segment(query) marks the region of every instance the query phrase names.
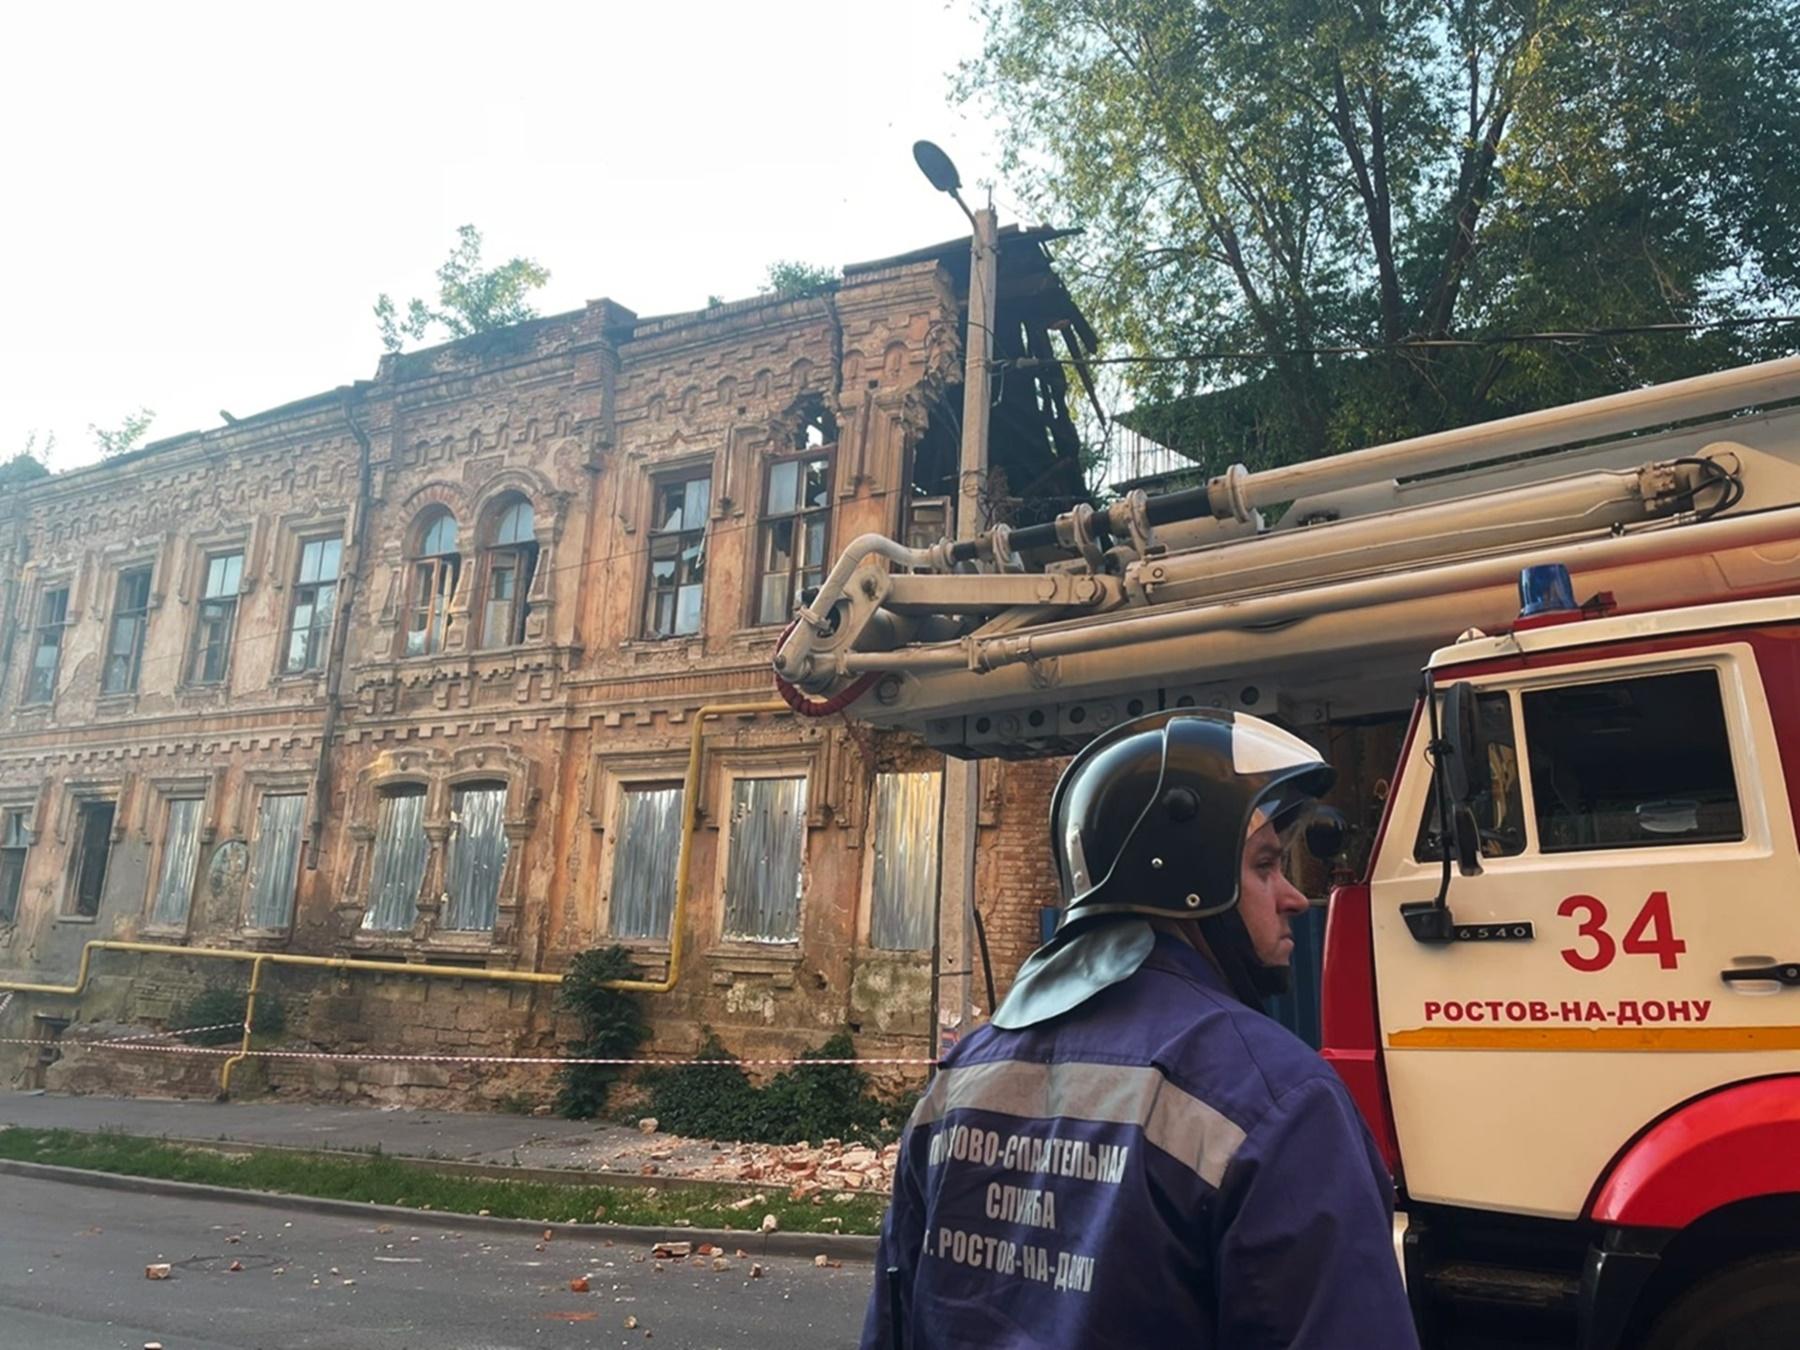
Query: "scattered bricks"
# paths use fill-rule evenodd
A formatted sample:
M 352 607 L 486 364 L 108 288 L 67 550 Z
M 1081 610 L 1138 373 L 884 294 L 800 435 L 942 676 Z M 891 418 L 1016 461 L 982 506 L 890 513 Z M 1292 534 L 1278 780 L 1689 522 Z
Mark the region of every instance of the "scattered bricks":
M 145 1271 L 145 1278 L 151 1280 L 165 1280 L 171 1278 L 172 1272 L 172 1266 L 168 1263 L 154 1263 L 146 1266 Z
M 763 1277 L 764 1269 L 762 1265 L 758 1263 L 753 1263 L 750 1268 L 749 1275 L 750 1279 L 759 1279 Z
M 817 1254 L 814 1259 L 815 1268 L 838 1268 L 842 1267 L 842 1262 L 831 1258 L 824 1254 Z
M 228 1267 L 228 1271 L 232 1273 L 242 1272 L 245 1268 L 240 1260 L 233 1260 Z
M 589 1280 L 584 1276 L 569 1279 L 568 1286 L 570 1291 L 576 1293 L 588 1293 L 590 1287 Z
M 638 1127 L 644 1134 L 654 1134 L 658 1131 L 659 1122 L 656 1117 L 643 1117 L 638 1122 Z
M 760 1231 L 766 1234 L 777 1232 L 779 1228 L 779 1221 L 773 1213 L 764 1215 L 760 1225 Z
M 729 1269 L 731 1263 L 722 1256 L 715 1256 L 712 1260 L 712 1268 L 716 1271 L 723 1271 Z
M 627 1315 L 623 1324 L 626 1329 L 636 1329 L 638 1325 L 638 1319 L 633 1315 Z
M 703 1257 L 710 1256 L 716 1254 L 719 1249 L 709 1243 L 703 1242 L 696 1247 L 696 1254 Z
M 665 1259 L 680 1259 L 688 1257 L 692 1251 L 692 1244 L 685 1241 L 665 1241 L 654 1244 L 651 1254 L 654 1258 Z

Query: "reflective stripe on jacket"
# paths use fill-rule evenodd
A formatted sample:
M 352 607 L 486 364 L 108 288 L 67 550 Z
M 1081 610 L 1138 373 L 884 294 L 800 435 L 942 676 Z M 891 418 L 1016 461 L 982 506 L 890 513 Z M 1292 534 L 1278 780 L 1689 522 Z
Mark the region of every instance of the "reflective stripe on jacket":
M 1347 1346 L 1402 1350 L 1418 1345 L 1391 1244 L 1392 1183 L 1343 1085 L 1317 1055 L 1273 1021 L 1236 1001 L 1199 952 L 1161 935 L 1138 972 L 1051 1021 L 1012 1032 L 984 1026 L 959 1045 L 922 1098 L 906 1129 L 862 1339 L 863 1350 L 895 1350 L 887 1269 L 897 1268 L 904 1350 L 1155 1346 L 1164 1339 L 1187 1350 L 1341 1350 Z

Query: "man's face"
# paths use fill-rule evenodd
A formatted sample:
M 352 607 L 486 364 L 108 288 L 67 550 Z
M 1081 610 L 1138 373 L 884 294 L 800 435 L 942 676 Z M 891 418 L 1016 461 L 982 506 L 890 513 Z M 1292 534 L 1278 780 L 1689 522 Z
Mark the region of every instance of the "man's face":
M 1308 908 L 1306 897 L 1288 880 L 1282 868 L 1283 852 L 1281 840 L 1272 824 L 1266 824 L 1248 835 L 1241 867 L 1239 909 L 1257 958 L 1268 967 L 1288 967 L 1294 946 L 1291 930 L 1292 917 Z

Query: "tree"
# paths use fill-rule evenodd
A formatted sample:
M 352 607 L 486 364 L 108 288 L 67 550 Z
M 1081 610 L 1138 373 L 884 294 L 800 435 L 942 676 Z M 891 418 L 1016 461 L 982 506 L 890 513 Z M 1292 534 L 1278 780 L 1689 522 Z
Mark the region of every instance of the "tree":
M 837 269 L 781 259 L 768 266 L 761 292 L 787 298 L 796 298 L 815 295 L 835 290 L 841 280 Z
M 1550 344 L 1424 347 L 1419 340 L 1696 321 L 1790 307 L 1800 292 L 1800 175 L 1800 10 L 1789 0 L 1230 0 L 985 0 L 985 49 L 961 71 L 962 97 L 990 103 L 1005 124 L 1006 166 L 1042 207 L 1088 226 L 1067 266 L 1085 305 L 1116 346 L 1136 354 L 1233 353 L 1134 368 L 1131 383 L 1141 403 L 1165 403 L 1163 424 L 1143 429 L 1256 465 L 1438 429 L 1791 351 L 1796 333 L 1779 327 Z M 1334 358 L 1313 349 L 1359 343 L 1381 350 Z
M 136 413 L 127 415 L 119 428 L 108 430 L 91 423 L 88 428 L 103 458 L 114 458 L 136 449 L 151 425 L 156 414 L 148 408 L 140 408 Z
M 25 446 L 9 459 L 0 461 L 0 489 L 21 486 L 50 475 L 48 460 L 55 446 L 55 432 L 47 434 L 40 450 L 37 431 L 27 435 Z
M 405 319 L 401 319 L 393 299 L 382 292 L 374 308 L 384 345 L 389 352 L 400 352 L 407 340 L 420 341 L 434 328 L 442 328 L 452 340 L 513 325 L 538 316 L 526 296 L 549 281 L 550 272 L 534 260 L 518 256 L 488 270 L 481 265 L 482 237 L 476 226 L 465 224 L 458 230 L 458 244 L 438 270 L 439 291 L 436 309 L 418 297 L 408 301 Z

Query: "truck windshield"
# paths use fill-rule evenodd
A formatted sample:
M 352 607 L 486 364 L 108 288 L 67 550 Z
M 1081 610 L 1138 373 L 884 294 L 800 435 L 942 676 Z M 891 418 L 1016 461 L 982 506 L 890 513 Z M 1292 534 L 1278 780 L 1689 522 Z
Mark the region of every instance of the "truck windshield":
M 1475 700 L 1477 742 L 1470 773 L 1474 797 L 1470 802 L 1479 832 L 1481 856 L 1488 858 L 1514 856 L 1525 848 L 1524 813 L 1520 783 L 1520 773 L 1510 696 L 1504 692 L 1477 693 Z M 1440 862 L 1445 844 L 1439 825 L 1435 792 L 1427 803 L 1415 845 L 1414 859 L 1421 862 Z

